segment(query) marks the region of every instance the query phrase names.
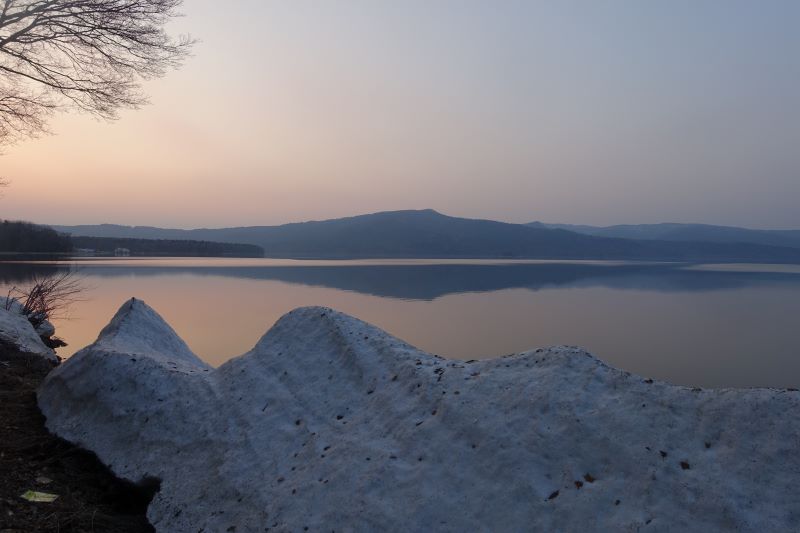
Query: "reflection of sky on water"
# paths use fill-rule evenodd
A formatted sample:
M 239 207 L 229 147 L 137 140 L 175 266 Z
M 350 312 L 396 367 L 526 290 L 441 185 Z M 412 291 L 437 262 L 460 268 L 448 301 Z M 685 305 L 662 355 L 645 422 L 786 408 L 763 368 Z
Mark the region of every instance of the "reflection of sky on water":
M 103 259 L 70 263 L 0 263 L 0 281 L 8 284 L 25 282 L 34 272 L 41 276 L 64 268 L 77 267 L 84 275 L 93 277 L 156 276 L 172 275 L 215 276 L 257 280 L 271 280 L 297 284 L 332 288 L 392 298 L 428 300 L 454 293 L 481 292 L 515 288 L 537 290 L 550 287 L 601 287 L 661 291 L 705 291 L 760 286 L 792 285 L 800 283 L 800 267 L 792 265 L 696 265 L 608 262 L 575 262 L 527 261 L 512 262 L 492 261 L 431 261 L 423 260 L 389 261 L 310 261 L 242 259 Z
M 376 262 L 323 262 L 317 265 L 295 262 L 282 267 L 269 261 L 205 260 L 85 262 L 80 269 L 89 287 L 88 300 L 73 307 L 71 319 L 58 322 L 59 332 L 71 345 L 64 354 L 90 343 L 124 300 L 135 295 L 155 307 L 201 357 L 215 364 L 247 351 L 280 315 L 301 305 L 327 305 L 367 320 L 428 351 L 445 356 L 468 359 L 495 356 L 553 344 L 582 345 L 611 364 L 630 371 L 689 385 L 724 386 L 796 386 L 800 384 L 800 332 L 796 322 L 800 314 L 800 275 L 792 272 L 750 271 L 741 268 L 713 270 L 668 264 L 629 264 L 526 262 Z M 0 284 L 22 284 L 32 271 L 44 275 L 60 267 L 53 265 L 0 264 Z

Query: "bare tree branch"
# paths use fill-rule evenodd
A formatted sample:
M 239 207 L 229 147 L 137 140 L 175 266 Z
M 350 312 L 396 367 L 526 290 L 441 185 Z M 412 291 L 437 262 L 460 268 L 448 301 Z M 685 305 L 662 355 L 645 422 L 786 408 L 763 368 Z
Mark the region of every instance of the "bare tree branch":
M 178 67 L 188 54 L 195 41 L 188 36 L 173 38 L 166 33 L 165 24 L 179 15 L 177 9 L 183 0 L 0 0 L 0 144 L 45 132 L 47 120 L 54 111 L 61 108 L 76 108 L 106 119 L 115 119 L 120 109 L 139 107 L 148 101 L 141 91 L 141 81 L 163 75 L 169 69 Z

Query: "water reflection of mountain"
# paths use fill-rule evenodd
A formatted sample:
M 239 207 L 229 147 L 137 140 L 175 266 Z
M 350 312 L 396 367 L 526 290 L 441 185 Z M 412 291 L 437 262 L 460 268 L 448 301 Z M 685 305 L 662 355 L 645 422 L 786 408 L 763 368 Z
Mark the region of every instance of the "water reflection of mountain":
M 85 276 L 115 277 L 181 275 L 218 276 L 258 280 L 272 280 L 305 285 L 331 288 L 393 298 L 428 300 L 449 294 L 469 292 L 483 292 L 519 288 L 534 290 L 563 287 L 600 287 L 657 291 L 663 292 L 708 291 L 762 286 L 800 285 L 800 274 L 786 273 L 726 272 L 684 269 L 685 265 L 641 264 L 610 265 L 562 263 L 558 264 L 468 264 L 400 265 L 282 266 L 203 266 L 181 267 L 139 266 L 83 266 L 82 271 Z M 5 269 L 10 266 L 0 264 L 0 281 L 12 277 Z M 19 273 L 23 272 L 18 264 L 11 269 Z

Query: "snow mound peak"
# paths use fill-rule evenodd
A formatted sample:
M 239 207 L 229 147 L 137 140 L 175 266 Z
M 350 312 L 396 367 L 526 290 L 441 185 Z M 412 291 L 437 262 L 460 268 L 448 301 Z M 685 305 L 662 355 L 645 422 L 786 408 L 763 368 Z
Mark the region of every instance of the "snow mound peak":
M 141 300 L 132 298 L 121 306 L 109 324 L 104 327 L 101 331 L 97 340 L 92 346 L 111 352 L 119 351 L 127 353 L 144 355 L 148 357 L 171 361 L 179 361 L 200 366 L 207 366 L 190 349 L 186 344 L 160 315 Z
M 347 530 L 426 531 L 617 530 L 798 530 L 800 524 L 794 486 L 800 477 L 800 424 L 792 415 L 800 406 L 798 392 L 779 390 L 699 390 L 656 382 L 613 369 L 576 347 L 555 347 L 474 363 L 439 358 L 421 351 L 360 320 L 324 307 L 299 308 L 282 317 L 250 352 L 214 369 L 199 360 L 159 315 L 140 300 L 128 301 L 94 342 L 51 372 L 38 394 L 50 430 L 95 452 L 116 474 L 136 482 L 157 477 L 162 485 L 147 513 L 157 531 Z

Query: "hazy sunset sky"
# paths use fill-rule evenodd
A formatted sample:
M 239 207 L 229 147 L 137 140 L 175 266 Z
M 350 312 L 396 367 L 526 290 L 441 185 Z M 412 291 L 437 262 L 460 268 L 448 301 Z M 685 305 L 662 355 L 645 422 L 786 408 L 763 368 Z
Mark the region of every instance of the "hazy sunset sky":
M 346 1 L 186 0 L 175 33 L 190 33 L 202 41 L 182 69 L 145 85 L 153 104 L 108 124 L 80 114 L 58 115 L 50 124 L 54 134 L 7 147 L 0 159 L 0 175 L 12 181 L 0 200 L 1 217 L 64 224 L 106 222 L 177 227 L 255 225 L 328 218 L 393 209 L 434 208 L 446 214 L 521 222 L 533 220 L 597 224 L 673 221 L 800 229 L 800 2 L 791 0 L 549 1 Z

